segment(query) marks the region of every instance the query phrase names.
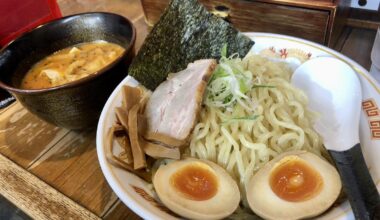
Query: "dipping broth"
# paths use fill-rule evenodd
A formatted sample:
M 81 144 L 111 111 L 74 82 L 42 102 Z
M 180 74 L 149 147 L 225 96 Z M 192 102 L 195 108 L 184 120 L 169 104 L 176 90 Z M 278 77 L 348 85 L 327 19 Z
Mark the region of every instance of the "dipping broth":
M 81 79 L 97 72 L 115 60 L 124 52 L 124 48 L 116 44 L 103 41 L 96 41 L 75 45 L 58 51 L 46 57 L 34 65 L 27 73 L 23 79 L 20 87 L 23 89 L 42 89 L 62 85 L 77 80 Z

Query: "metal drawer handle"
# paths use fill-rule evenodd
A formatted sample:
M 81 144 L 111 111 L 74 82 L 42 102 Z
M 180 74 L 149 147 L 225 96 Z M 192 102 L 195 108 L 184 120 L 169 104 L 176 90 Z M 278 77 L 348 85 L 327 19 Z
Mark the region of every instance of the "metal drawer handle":
M 216 16 L 217 16 L 225 20 L 227 20 L 229 17 L 230 9 L 227 7 L 223 5 L 217 5 L 219 6 L 215 6 L 213 10 L 210 12 L 213 14 Z
M 367 1 L 365 0 L 359 0 L 358 4 L 361 6 L 365 6 L 367 3 Z

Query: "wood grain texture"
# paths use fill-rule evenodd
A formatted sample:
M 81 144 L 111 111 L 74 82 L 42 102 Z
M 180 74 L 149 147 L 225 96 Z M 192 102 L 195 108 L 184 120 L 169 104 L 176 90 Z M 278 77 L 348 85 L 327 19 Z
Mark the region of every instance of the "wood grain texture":
M 269 3 L 274 4 L 278 4 L 292 6 L 307 8 L 312 9 L 319 9 L 324 10 L 328 9 L 328 10 L 336 7 L 336 3 L 340 1 L 338 0 L 311 0 L 313 1 L 307 0 L 247 0 L 250 1 L 255 1 Z
M 350 18 L 354 19 L 358 19 L 368 21 L 376 21 L 380 22 L 380 8 L 376 11 L 369 10 L 365 10 L 356 8 L 352 8 L 350 11 Z
M 145 18 L 142 13 L 141 15 L 138 19 L 134 21 L 134 24 L 136 28 L 136 36 L 137 36 L 135 44 L 135 51 L 138 51 L 142 45 L 144 41 L 150 30 L 149 26 L 147 25 L 145 21 Z
M 71 132 L 67 135 L 30 167 L 29 171 L 37 176 L 64 194 L 99 216 L 105 213 L 117 199 L 116 195 L 112 191 L 108 185 L 101 171 L 97 158 L 95 138 L 95 131 L 90 131 L 81 133 Z
M 118 201 L 116 196 L 109 187 L 105 180 L 98 164 L 95 146 L 95 131 L 85 132 L 80 134 L 63 129 L 47 124 L 31 114 L 18 103 L 1 111 L 0 120 L 0 153 L 12 159 L 49 184 L 65 195 L 71 198 L 76 202 L 82 205 L 99 216 L 103 215 Z M 107 1 L 93 0 L 82 0 L 78 1 L 58 0 L 63 16 L 92 11 L 106 11 L 120 14 L 130 19 L 133 23 L 137 23 L 136 28 L 138 37 L 136 42 L 135 49 L 138 50 L 148 32 L 148 28 L 145 24 L 141 6 L 138 0 L 116 0 L 111 2 Z M 12 201 L 20 207 L 20 202 L 17 198 Z M 134 215 L 128 208 L 124 206 L 123 210 Z M 57 212 L 56 215 L 63 217 L 62 213 Z
M 357 19 L 349 18 L 347 21 L 347 25 L 352 27 L 361 28 L 365 28 L 369 29 L 376 30 L 379 28 L 380 28 L 380 21 L 376 21 L 366 20 Z
M 5 198 L 14 203 L 22 210 L 35 219 L 63 219 L 61 218 L 70 219 L 98 219 L 98 217 L 59 192 L 11 161 L 2 155 L 0 154 L 0 179 L 0 192 Z
M 329 20 L 329 11 L 314 10 L 277 4 L 272 4 L 255 1 L 218 0 L 199 0 L 211 11 L 220 6 L 228 8 L 228 21 L 232 23 L 238 30 L 245 32 L 270 32 L 300 37 L 324 44 L 326 41 L 327 28 Z M 165 8 L 169 1 L 170 0 L 142 0 L 143 9 L 149 25 L 151 25 L 157 22 L 162 12 Z
M 141 16 L 141 9 L 142 11 L 141 5 L 138 0 L 114 0 L 110 1 L 110 0 L 104 1 L 106 0 L 56 0 L 59 6 L 63 16 L 87 12 L 97 12 L 102 11 L 119 14 L 131 20 L 132 21 Z
M 72 132 L 52 126 L 40 120 L 25 110 L 20 104 L 15 103 L 0 112 L 0 193 L 34 218 L 41 219 L 59 219 L 71 217 L 75 219 L 94 219 L 98 216 L 107 219 L 141 219 L 121 202 L 112 191 L 106 182 L 100 170 L 95 149 L 95 135 L 94 131 L 79 133 Z M 136 26 L 137 34 L 135 49 L 139 49 L 149 31 L 149 27 L 145 23 L 140 2 L 136 0 L 115 0 L 111 1 L 97 0 L 57 0 L 64 15 L 92 11 L 108 11 L 121 14 L 131 19 Z M 342 52 L 367 68 L 370 64 L 370 53 L 375 35 L 374 31 L 353 28 L 345 32 L 345 37 L 340 36 L 336 50 L 342 49 Z M 322 0 L 315 1 L 299 0 L 254 0 L 264 4 L 271 2 L 283 3 L 290 2 L 287 6 L 297 6 L 319 2 L 321 8 L 331 8 L 332 4 Z M 157 1 L 157 2 L 165 7 L 166 1 Z M 150 5 L 151 10 L 161 10 Z M 250 17 L 245 13 L 246 20 Z M 21 166 L 15 165 L 12 160 Z
M 341 51 L 345 43 L 349 36 L 350 36 L 351 32 L 352 29 L 348 27 L 345 27 L 343 31 L 334 45 L 332 49 L 336 50 L 337 51 Z
M 112 206 L 112 207 L 102 218 L 102 219 L 109 220 L 127 219 L 130 220 L 140 220 L 141 218 L 133 212 L 127 207 L 119 200 Z
M 68 133 L 68 130 L 56 127 L 41 120 L 29 112 L 18 103 L 16 103 L 8 107 L 0 116 L 0 153 L 8 157 L 24 168 L 31 165 L 35 159 L 41 156 Z
M 326 30 L 326 44 L 327 46 L 332 48 L 337 44 L 341 34 L 343 34 L 346 28 L 347 19 L 349 15 L 350 5 L 351 0 L 341 0 L 336 4 L 339 4 L 339 7 L 332 8 L 329 13 L 330 13 L 330 17 L 327 29 Z
M 368 70 L 370 69 L 371 63 L 370 55 L 373 45 L 376 34 L 376 30 L 362 29 L 358 29 L 356 28 L 351 31 L 350 35 L 345 42 L 345 43 L 341 51 L 341 52 L 357 62 L 361 65 Z
M 202 2 L 209 9 L 214 8 L 219 5 L 223 5 L 229 8 L 230 10 L 229 14 L 230 16 L 228 20 L 239 30 L 245 32 L 270 32 L 294 36 L 300 37 L 324 44 L 325 42 L 325 35 L 329 17 L 329 13 L 325 11 L 313 10 L 295 7 L 276 5 L 278 4 L 270 4 L 258 2 L 253 2 L 229 0 L 228 1 L 222 0 L 203 0 Z

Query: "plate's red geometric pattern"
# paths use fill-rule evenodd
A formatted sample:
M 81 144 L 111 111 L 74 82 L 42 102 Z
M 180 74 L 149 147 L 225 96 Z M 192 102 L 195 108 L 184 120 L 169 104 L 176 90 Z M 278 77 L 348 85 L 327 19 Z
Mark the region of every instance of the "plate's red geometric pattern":
M 134 190 L 134 191 L 147 201 L 152 204 L 152 205 L 169 214 L 174 216 L 176 215 L 172 212 L 166 207 L 160 204 L 150 195 L 143 189 L 139 187 L 135 186 L 131 184 L 130 185 Z
M 273 58 L 278 58 L 282 59 L 291 58 L 296 58 L 302 63 L 310 59 L 312 55 L 313 54 L 304 51 L 297 48 L 285 48 L 277 49 L 273 46 L 266 49 L 264 49 L 260 51 L 260 55 Z
M 370 99 L 364 100 L 362 103 L 362 108 L 366 115 L 368 120 L 369 126 L 371 133 L 371 139 L 380 139 L 380 118 L 377 116 L 380 116 L 380 112 L 375 100 L 371 98 Z

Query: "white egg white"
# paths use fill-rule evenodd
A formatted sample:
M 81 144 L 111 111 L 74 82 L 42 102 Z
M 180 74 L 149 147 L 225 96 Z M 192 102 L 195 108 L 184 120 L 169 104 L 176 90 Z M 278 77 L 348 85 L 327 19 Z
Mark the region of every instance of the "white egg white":
M 161 166 L 157 171 L 153 179 L 153 184 L 156 192 L 163 204 L 171 210 L 181 216 L 191 219 L 221 219 L 233 213 L 239 205 L 240 199 L 240 192 L 237 184 L 229 174 L 220 166 L 210 161 L 189 158 L 184 160 L 175 161 L 166 165 Z M 200 166 L 208 170 L 216 176 L 218 184 L 218 188 L 216 194 L 212 197 L 206 200 L 198 201 L 187 198 L 170 183 L 170 177 L 180 169 L 189 165 L 193 165 Z
M 340 177 L 336 169 L 326 161 L 318 156 L 312 153 L 304 151 L 290 151 L 282 154 L 272 160 L 263 167 L 254 175 L 252 177 L 246 186 L 247 198 L 249 205 L 254 212 L 265 219 L 301 219 L 316 216 L 322 213 L 330 207 L 335 202 L 341 191 L 341 182 Z M 316 195 L 308 200 L 293 202 L 282 199 L 273 192 L 270 185 L 270 180 L 271 172 L 287 157 L 291 157 L 295 156 L 301 159 L 313 168 L 320 174 L 323 184 L 321 191 Z

